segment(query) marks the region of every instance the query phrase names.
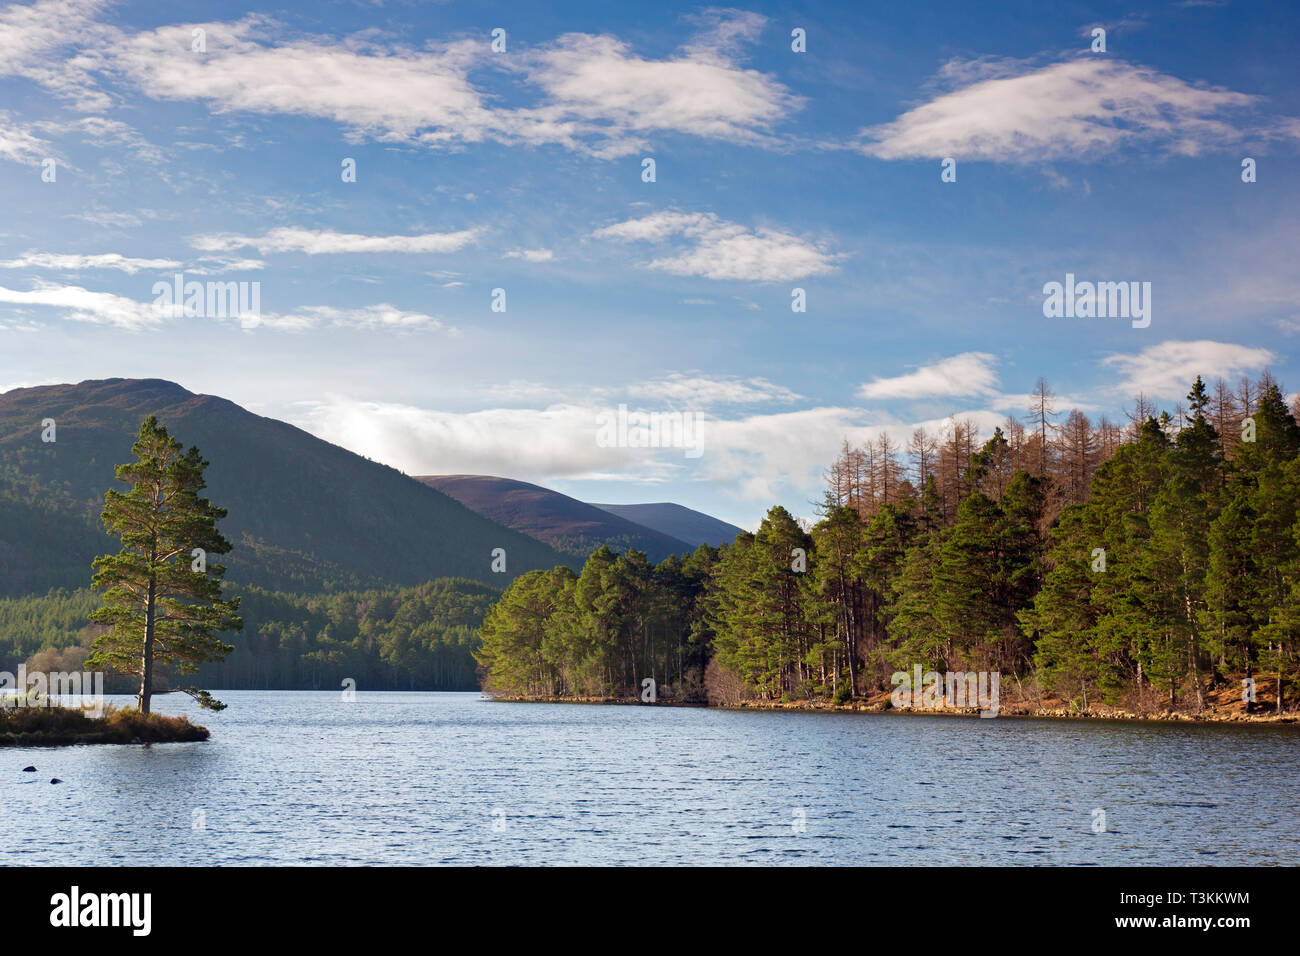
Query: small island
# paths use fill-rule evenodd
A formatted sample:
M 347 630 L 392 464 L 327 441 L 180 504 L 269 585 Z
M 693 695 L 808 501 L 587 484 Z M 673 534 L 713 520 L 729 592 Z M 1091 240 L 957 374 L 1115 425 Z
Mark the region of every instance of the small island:
M 56 706 L 0 707 L 0 747 L 38 747 L 86 744 L 132 744 L 205 741 L 209 736 L 208 728 L 191 723 L 187 716 L 174 717 L 155 713 L 141 713 L 138 709 L 107 707 L 102 716 L 94 717 L 77 708 Z

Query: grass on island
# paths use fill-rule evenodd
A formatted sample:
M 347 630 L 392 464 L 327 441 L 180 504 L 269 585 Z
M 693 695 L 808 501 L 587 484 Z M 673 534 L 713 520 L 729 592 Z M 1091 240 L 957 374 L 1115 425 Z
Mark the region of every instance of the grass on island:
M 156 713 L 144 714 L 133 708 L 121 708 L 107 704 L 102 717 L 94 718 L 75 708 L 42 706 L 0 707 L 0 746 L 26 747 L 83 744 L 122 744 L 203 741 L 210 737 L 206 727 L 192 724 L 186 716 L 174 717 Z

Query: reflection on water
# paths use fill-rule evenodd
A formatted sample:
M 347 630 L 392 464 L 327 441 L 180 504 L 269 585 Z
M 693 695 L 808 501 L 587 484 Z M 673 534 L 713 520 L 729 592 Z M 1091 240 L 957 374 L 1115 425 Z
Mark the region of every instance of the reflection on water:
M 218 694 L 231 707 L 199 718 L 214 734 L 205 744 L 0 750 L 0 841 L 8 864 L 527 864 L 531 863 L 852 864 L 1293 864 L 1300 856 L 1300 727 L 1145 724 L 1112 722 L 720 711 L 646 706 L 527 705 L 483 702 L 477 694 L 359 694 L 347 704 L 338 692 L 231 692 Z M 155 710 L 197 715 L 189 697 L 157 697 Z

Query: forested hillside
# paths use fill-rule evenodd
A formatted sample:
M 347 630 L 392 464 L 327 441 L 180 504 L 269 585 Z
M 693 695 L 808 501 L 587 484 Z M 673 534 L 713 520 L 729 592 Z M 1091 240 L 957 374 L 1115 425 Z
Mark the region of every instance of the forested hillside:
M 1074 410 L 1059 421 L 1048 386 L 1040 379 L 1027 421 L 1011 419 L 981 443 L 971 422 L 952 420 L 942 436 L 915 432 L 905 461 L 886 435 L 862 449 L 848 446 L 829 469 L 821 520 L 805 528 L 783 507 L 771 508 L 758 531 L 719 549 L 702 547 L 688 560 L 649 565 L 642 556 L 596 552 L 578 575 L 565 568 L 533 572 L 516 580 L 485 619 L 480 657 L 497 692 L 533 696 L 585 695 L 635 697 L 645 677 L 655 678 L 661 695 L 686 700 L 853 698 L 889 690 L 891 673 L 912 668 L 1001 672 L 1004 682 L 1029 695 L 1054 695 L 1083 711 L 1102 701 L 1144 710 L 1201 710 L 1210 692 L 1253 677 L 1272 708 L 1295 708 L 1300 667 L 1300 430 L 1278 384 L 1266 377 L 1234 391 L 1220 382 L 1212 394 L 1198 377 L 1183 406 L 1159 414 L 1139 395 L 1124 427 Z

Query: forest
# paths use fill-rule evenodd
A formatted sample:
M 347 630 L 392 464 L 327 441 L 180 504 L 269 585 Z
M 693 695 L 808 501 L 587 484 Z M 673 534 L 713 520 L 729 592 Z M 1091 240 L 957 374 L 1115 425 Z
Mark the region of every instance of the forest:
M 974 421 L 953 417 L 937 434 L 918 428 L 902 448 L 886 434 L 858 448 L 847 443 L 828 470 L 817 522 L 799 521 L 784 507 L 771 507 L 756 532 L 739 535 L 734 543 L 650 565 L 639 552 L 595 551 L 578 574 L 563 566 L 517 578 L 486 615 L 477 654 L 488 690 L 504 696 L 637 699 L 649 677 L 661 699 L 721 704 L 829 699 L 839 704 L 889 691 L 891 673 L 912 668 L 996 672 L 1024 698 L 1057 700 L 1080 712 L 1106 703 L 1145 712 L 1205 710 L 1210 695 L 1230 688 L 1239 701 L 1247 678 L 1258 685 L 1256 709 L 1294 709 L 1300 672 L 1300 430 L 1278 384 L 1268 375 L 1232 387 L 1195 380 L 1185 402 L 1161 413 L 1141 394 L 1120 424 L 1075 410 L 1059 415 L 1051 387 L 1039 378 L 1026 416 L 1009 418 L 981 443 Z
M 230 592 L 241 599 L 242 631 L 227 636 L 234 649 L 223 662 L 201 664 L 195 679 L 206 686 L 227 689 L 338 689 L 345 678 L 355 681 L 358 690 L 475 690 L 478 686 L 473 651 L 478 644 L 477 627 L 500 591 L 478 582 L 444 577 L 418 587 L 320 594 L 289 594 L 235 585 Z M 89 590 L 57 591 L 41 596 L 0 600 L 0 670 L 14 671 L 25 661 L 30 671 L 71 671 L 81 669 L 92 641 L 105 629 L 86 620 L 102 600 Z M 131 688 L 109 674 L 110 692 L 122 692 Z

